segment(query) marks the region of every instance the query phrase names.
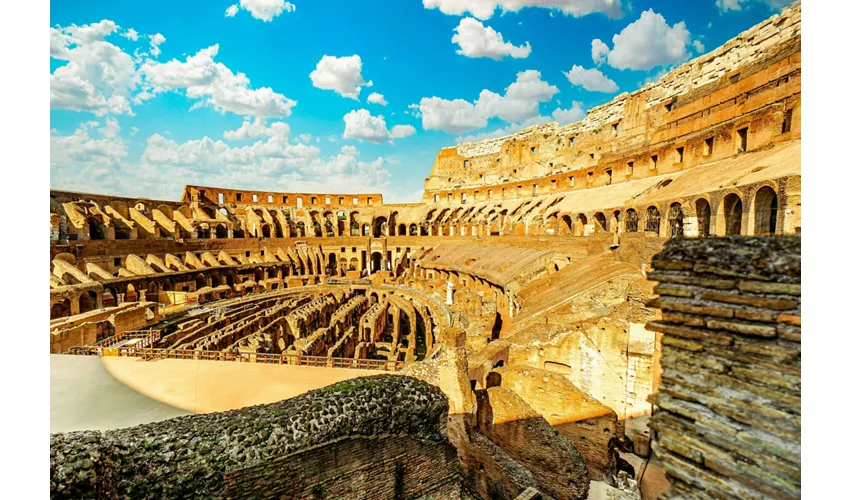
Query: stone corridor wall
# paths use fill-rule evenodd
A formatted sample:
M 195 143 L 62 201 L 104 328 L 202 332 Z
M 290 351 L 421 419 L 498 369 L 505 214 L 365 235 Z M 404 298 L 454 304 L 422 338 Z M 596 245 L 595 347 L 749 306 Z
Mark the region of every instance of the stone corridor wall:
M 345 498 L 371 500 L 395 498 L 467 498 L 461 489 L 461 479 L 456 449 L 445 439 L 429 440 L 403 436 L 352 436 L 255 466 L 230 472 L 225 475 L 225 499 L 281 498 L 313 500 L 318 498 L 335 499 Z
M 801 239 L 795 236 L 778 237 L 740 237 L 700 240 L 671 240 L 652 262 L 655 270 L 648 278 L 658 281 L 656 306 L 663 310 L 663 319 L 646 326 L 662 334 L 662 378 L 656 401 L 658 408 L 650 426 L 658 433 L 654 447 L 674 488 L 672 498 L 799 498 L 801 493 L 801 312 L 800 305 Z

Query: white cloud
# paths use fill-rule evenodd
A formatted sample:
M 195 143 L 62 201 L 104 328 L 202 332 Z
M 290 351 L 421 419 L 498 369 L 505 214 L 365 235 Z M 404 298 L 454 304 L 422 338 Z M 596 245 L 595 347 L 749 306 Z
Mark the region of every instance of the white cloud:
M 427 130 L 440 130 L 455 134 L 462 133 L 486 126 L 490 118 L 497 117 L 507 122 L 521 122 L 539 116 L 539 104 L 550 100 L 559 89 L 540 79 L 540 71 L 528 70 L 517 74 L 517 79 L 506 90 L 504 96 L 486 89 L 481 91 L 474 104 L 462 99 L 447 100 L 437 97 L 422 98 L 419 104 L 423 128 Z
M 332 90 L 345 97 L 357 100 L 362 87 L 368 87 L 372 85 L 372 81 L 366 82 L 361 74 L 362 68 L 362 62 L 360 56 L 356 54 L 351 56 L 339 57 L 324 55 L 315 68 L 309 75 L 314 86 L 321 89 Z
M 593 39 L 592 42 L 592 48 L 591 53 L 593 61 L 598 65 L 604 62 L 607 58 L 610 49 L 606 43 L 599 39 Z
M 225 17 L 232 17 L 236 15 L 240 8 L 248 11 L 255 19 L 259 19 L 265 22 L 270 22 L 276 17 L 284 12 L 292 12 L 296 9 L 295 5 L 285 0 L 240 0 L 239 5 L 231 5 L 225 12 Z
M 404 124 L 393 126 L 390 132 L 391 139 L 399 139 L 411 136 L 411 135 L 415 134 L 416 130 L 412 125 Z
M 291 115 L 291 109 L 298 103 L 266 87 L 255 89 L 249 88 L 250 80 L 242 73 L 234 73 L 222 63 L 214 61 L 220 47 L 216 44 L 187 57 L 185 63 L 174 59 L 165 63 L 149 60 L 142 65 L 140 72 L 144 75 L 147 86 L 142 94 L 137 97 L 137 101 L 149 98 L 163 91 L 185 89 L 187 97 L 199 100 L 194 107 L 210 105 L 219 112 L 229 111 L 237 114 L 261 117 L 283 117 Z
M 349 145 L 344 145 L 341 149 L 341 153 L 345 155 L 352 156 L 356 156 L 360 153 L 359 152 L 355 146 Z
M 367 102 L 375 104 L 383 105 L 384 106 L 388 105 L 388 103 L 383 95 L 378 93 L 372 92 L 367 98 Z
M 133 41 L 137 41 L 139 36 L 137 31 L 132 28 L 130 28 L 124 32 L 121 36 L 122 36 Z
M 117 136 L 118 126 L 117 121 L 107 118 L 107 124 L 102 128 L 98 130 L 104 138 L 90 138 L 88 131 L 89 127 L 98 126 L 97 122 L 87 122 L 80 125 L 72 135 L 64 136 L 56 134 L 51 130 L 50 145 L 51 184 L 55 181 L 68 182 L 89 182 L 93 184 L 88 190 L 95 190 L 98 181 L 114 174 L 116 168 L 127 153 L 126 144 L 124 140 Z M 70 184 L 69 188 L 76 187 Z
M 699 40 L 694 40 L 693 44 L 695 49 L 698 53 L 702 53 L 705 52 L 705 48 L 703 43 Z
M 283 122 L 275 122 L 266 127 L 265 119 L 260 117 L 256 117 L 253 122 L 245 120 L 237 130 L 230 130 L 223 133 L 224 138 L 230 140 L 246 140 L 262 136 L 269 137 L 275 137 L 285 139 L 290 136 L 290 129 L 289 125 Z
M 571 108 L 566 110 L 559 108 L 552 112 L 552 116 L 558 123 L 563 125 L 577 122 L 581 120 L 585 117 L 586 113 L 581 102 L 576 101 L 572 101 L 572 104 Z
M 772 9 L 778 10 L 794 1 L 792 0 L 716 0 L 716 5 L 722 13 L 733 11 L 741 11 L 746 5 L 752 1 L 759 2 L 765 4 Z
M 487 126 L 487 118 L 483 116 L 472 103 L 462 99 L 447 100 L 437 97 L 421 98 L 419 106 L 422 120 L 422 128 L 426 130 L 440 130 L 453 134 L 465 132 Z
M 150 36 L 150 54 L 154 57 L 158 57 L 161 52 L 159 46 L 166 41 L 165 37 L 159 33 Z
M 564 14 L 579 17 L 595 12 L 602 13 L 610 17 L 620 17 L 622 13 L 622 0 L 423 0 L 424 7 L 430 9 L 438 8 L 443 14 L 456 15 L 462 15 L 468 13 L 479 19 L 488 20 L 498 7 L 504 12 L 515 12 L 526 7 L 537 7 L 560 11 Z
M 396 139 L 407 137 L 415 133 L 415 128 L 409 125 L 396 125 L 389 130 L 382 115 L 372 116 L 370 112 L 366 109 L 352 110 L 344 116 L 345 127 L 343 138 L 348 139 L 355 139 L 377 143 L 381 143 Z
M 528 41 L 522 46 L 516 46 L 503 40 L 503 35 L 491 27 L 486 27 L 479 21 L 469 16 L 461 20 L 459 24 L 454 30 L 456 33 L 450 41 L 459 45 L 460 49 L 456 53 L 473 58 L 486 57 L 500 61 L 505 55 L 514 58 L 527 58 L 531 51 L 531 47 Z
M 613 47 L 607 55 L 608 64 L 617 69 L 648 70 L 663 65 L 668 65 L 684 61 L 690 57 L 687 48 L 691 41 L 691 35 L 684 22 L 679 22 L 670 27 L 663 16 L 650 9 L 641 14 L 640 18 L 627 26 L 618 34 L 613 36 Z
M 97 130 L 99 131 L 104 138 L 111 139 L 116 137 L 120 131 L 120 127 L 116 119 L 107 117 L 103 126 Z
M 50 28 L 50 57 L 68 63 L 58 68 L 50 75 L 50 96 L 51 108 L 91 112 L 97 115 L 103 115 L 108 113 L 132 115 L 129 98 L 133 90 L 137 87 L 139 80 L 132 57 L 104 39 L 117 31 L 119 27 L 113 22 L 106 19 L 90 25 Z
M 610 93 L 616 92 L 619 88 L 615 82 L 609 78 L 605 76 L 602 72 L 595 68 L 586 69 L 578 65 L 573 65 L 572 69 L 568 72 L 563 72 L 572 85 L 581 87 L 588 91 Z
M 132 128 L 131 126 L 131 131 L 130 135 L 133 136 L 135 136 L 140 130 L 140 129 L 134 126 Z

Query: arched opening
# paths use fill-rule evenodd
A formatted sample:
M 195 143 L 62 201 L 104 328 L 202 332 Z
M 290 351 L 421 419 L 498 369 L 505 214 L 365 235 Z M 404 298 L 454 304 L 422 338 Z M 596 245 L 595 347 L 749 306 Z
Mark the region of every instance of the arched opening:
M 332 276 L 337 274 L 337 261 L 335 253 L 329 253 L 328 257 L 326 269 L 326 274 Z
M 651 206 L 647 209 L 645 227 L 645 231 L 655 233 L 656 235 L 660 235 L 660 224 L 661 216 L 658 208 L 654 206 Z
M 96 292 L 92 291 L 87 292 L 82 294 L 79 299 L 79 312 L 83 313 L 91 311 L 97 308 L 97 296 Z
M 406 236 L 407 234 L 407 229 L 405 225 L 406 224 L 399 224 L 398 229 L 398 235 L 402 236 Z
M 669 206 L 668 220 L 670 228 L 669 231 L 670 238 L 684 237 L 684 214 L 680 203 L 675 202 Z
M 416 224 L 411 224 L 409 229 L 411 237 L 412 236 L 417 236 L 418 234 L 418 228 Z
M 370 236 L 370 228 L 369 224 L 362 224 L 361 229 L 362 236 Z
M 578 218 L 578 222 L 579 222 L 576 226 L 575 230 L 576 230 L 578 236 L 580 236 L 584 234 L 586 225 L 587 225 L 587 217 L 583 214 L 579 214 Z
M 627 209 L 625 217 L 625 232 L 637 232 L 639 229 L 639 216 L 636 210 L 632 209 Z
M 271 238 L 271 229 L 270 225 L 264 223 L 261 227 L 261 231 L 262 237 L 267 238 Z
M 70 316 L 70 301 L 66 299 L 51 305 L 50 314 L 50 319 L 54 319 L 59 318 Z
M 388 223 L 385 217 L 381 216 L 376 218 L 374 222 L 374 237 L 378 238 L 384 236 L 388 236 Z
M 764 186 L 757 191 L 755 199 L 755 235 L 776 235 L 777 225 L 778 198 L 776 192 L 770 187 Z
M 736 194 L 730 193 L 723 199 L 723 211 L 725 223 L 725 236 L 736 235 L 740 235 L 742 230 L 743 210 L 743 206 L 741 198 Z
M 106 240 L 106 231 L 105 226 L 100 223 L 97 219 L 93 218 L 88 218 L 87 222 L 89 226 L 89 240 Z
M 351 258 L 349 262 L 349 268 L 347 268 L 351 271 L 359 271 L 359 260 L 356 258 Z
M 298 237 L 305 237 L 305 225 L 303 221 L 298 221 L 296 224 L 296 232 Z
M 339 259 L 339 264 L 340 274 L 344 274 L 345 272 L 349 270 L 348 264 L 348 260 L 344 257 L 343 257 Z
M 374 272 L 382 270 L 382 256 L 380 252 L 373 252 L 371 256 L 371 271 Z
M 220 239 L 223 238 L 227 238 L 228 234 L 228 231 L 226 225 L 222 224 L 220 224 L 216 226 L 216 238 Z
M 710 234 L 711 210 L 709 202 L 702 198 L 695 202 L 695 207 L 697 215 L 698 229 L 698 237 L 708 237 Z
M 568 235 L 572 234 L 573 228 L 572 220 L 569 215 L 565 215 L 560 218 L 560 225 L 559 229 L 558 234 L 563 235 Z
M 327 210 L 323 215 L 323 219 L 325 236 L 331 237 L 335 236 L 336 232 L 334 226 L 333 213 Z
M 197 238 L 202 239 L 209 239 L 211 236 L 211 230 L 208 224 L 200 224 L 197 229 Z
M 598 212 L 594 215 L 594 219 L 598 226 L 598 230 L 603 231 L 607 231 L 607 221 L 605 216 L 602 212 Z

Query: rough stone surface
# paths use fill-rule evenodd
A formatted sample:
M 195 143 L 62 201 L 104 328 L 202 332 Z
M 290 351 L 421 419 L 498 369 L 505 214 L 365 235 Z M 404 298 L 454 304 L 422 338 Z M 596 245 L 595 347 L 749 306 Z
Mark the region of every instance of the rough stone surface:
M 655 290 L 662 296 L 656 302 L 662 310 L 662 320 L 646 326 L 663 334 L 662 379 L 655 401 L 659 408 L 650 425 L 658 432 L 658 441 L 652 444 L 673 486 L 671 498 L 799 498 L 801 485 L 800 465 L 801 427 L 801 351 L 799 325 L 800 237 L 741 237 L 718 240 L 670 240 L 654 262 L 676 264 L 663 265 L 650 276 L 661 284 Z M 669 282 L 687 283 L 693 294 L 694 307 L 681 315 L 680 294 L 670 292 Z M 738 292 L 720 292 L 713 290 L 719 279 L 734 279 Z M 735 320 L 720 319 L 716 313 L 716 301 L 724 302 L 723 311 L 734 309 Z M 778 314 L 776 309 L 789 309 L 788 313 Z
M 51 498 L 207 498 L 221 496 L 224 486 L 224 474 L 229 471 L 257 465 L 281 456 L 347 436 L 408 435 L 419 438 L 442 440 L 448 406 L 447 400 L 437 388 L 410 377 L 383 375 L 349 380 L 285 401 L 221 413 L 187 416 L 115 431 L 59 433 L 51 435 Z

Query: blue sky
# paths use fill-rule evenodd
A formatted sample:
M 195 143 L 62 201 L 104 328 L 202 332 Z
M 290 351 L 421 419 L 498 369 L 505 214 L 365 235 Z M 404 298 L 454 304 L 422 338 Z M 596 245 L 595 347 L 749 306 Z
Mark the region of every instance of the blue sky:
M 203 1 L 51 1 L 51 188 L 178 200 L 183 184 L 205 184 L 222 187 L 307 192 L 384 192 L 386 201 L 417 202 L 438 149 L 463 141 L 512 132 L 533 123 L 578 121 L 586 110 L 606 102 L 622 92 L 631 92 L 684 61 L 712 49 L 778 11 L 788 0 L 696 0 L 690 1 L 550 0 L 547 7 L 518 7 L 540 3 L 532 0 L 400 0 L 389 1 L 217 0 Z

